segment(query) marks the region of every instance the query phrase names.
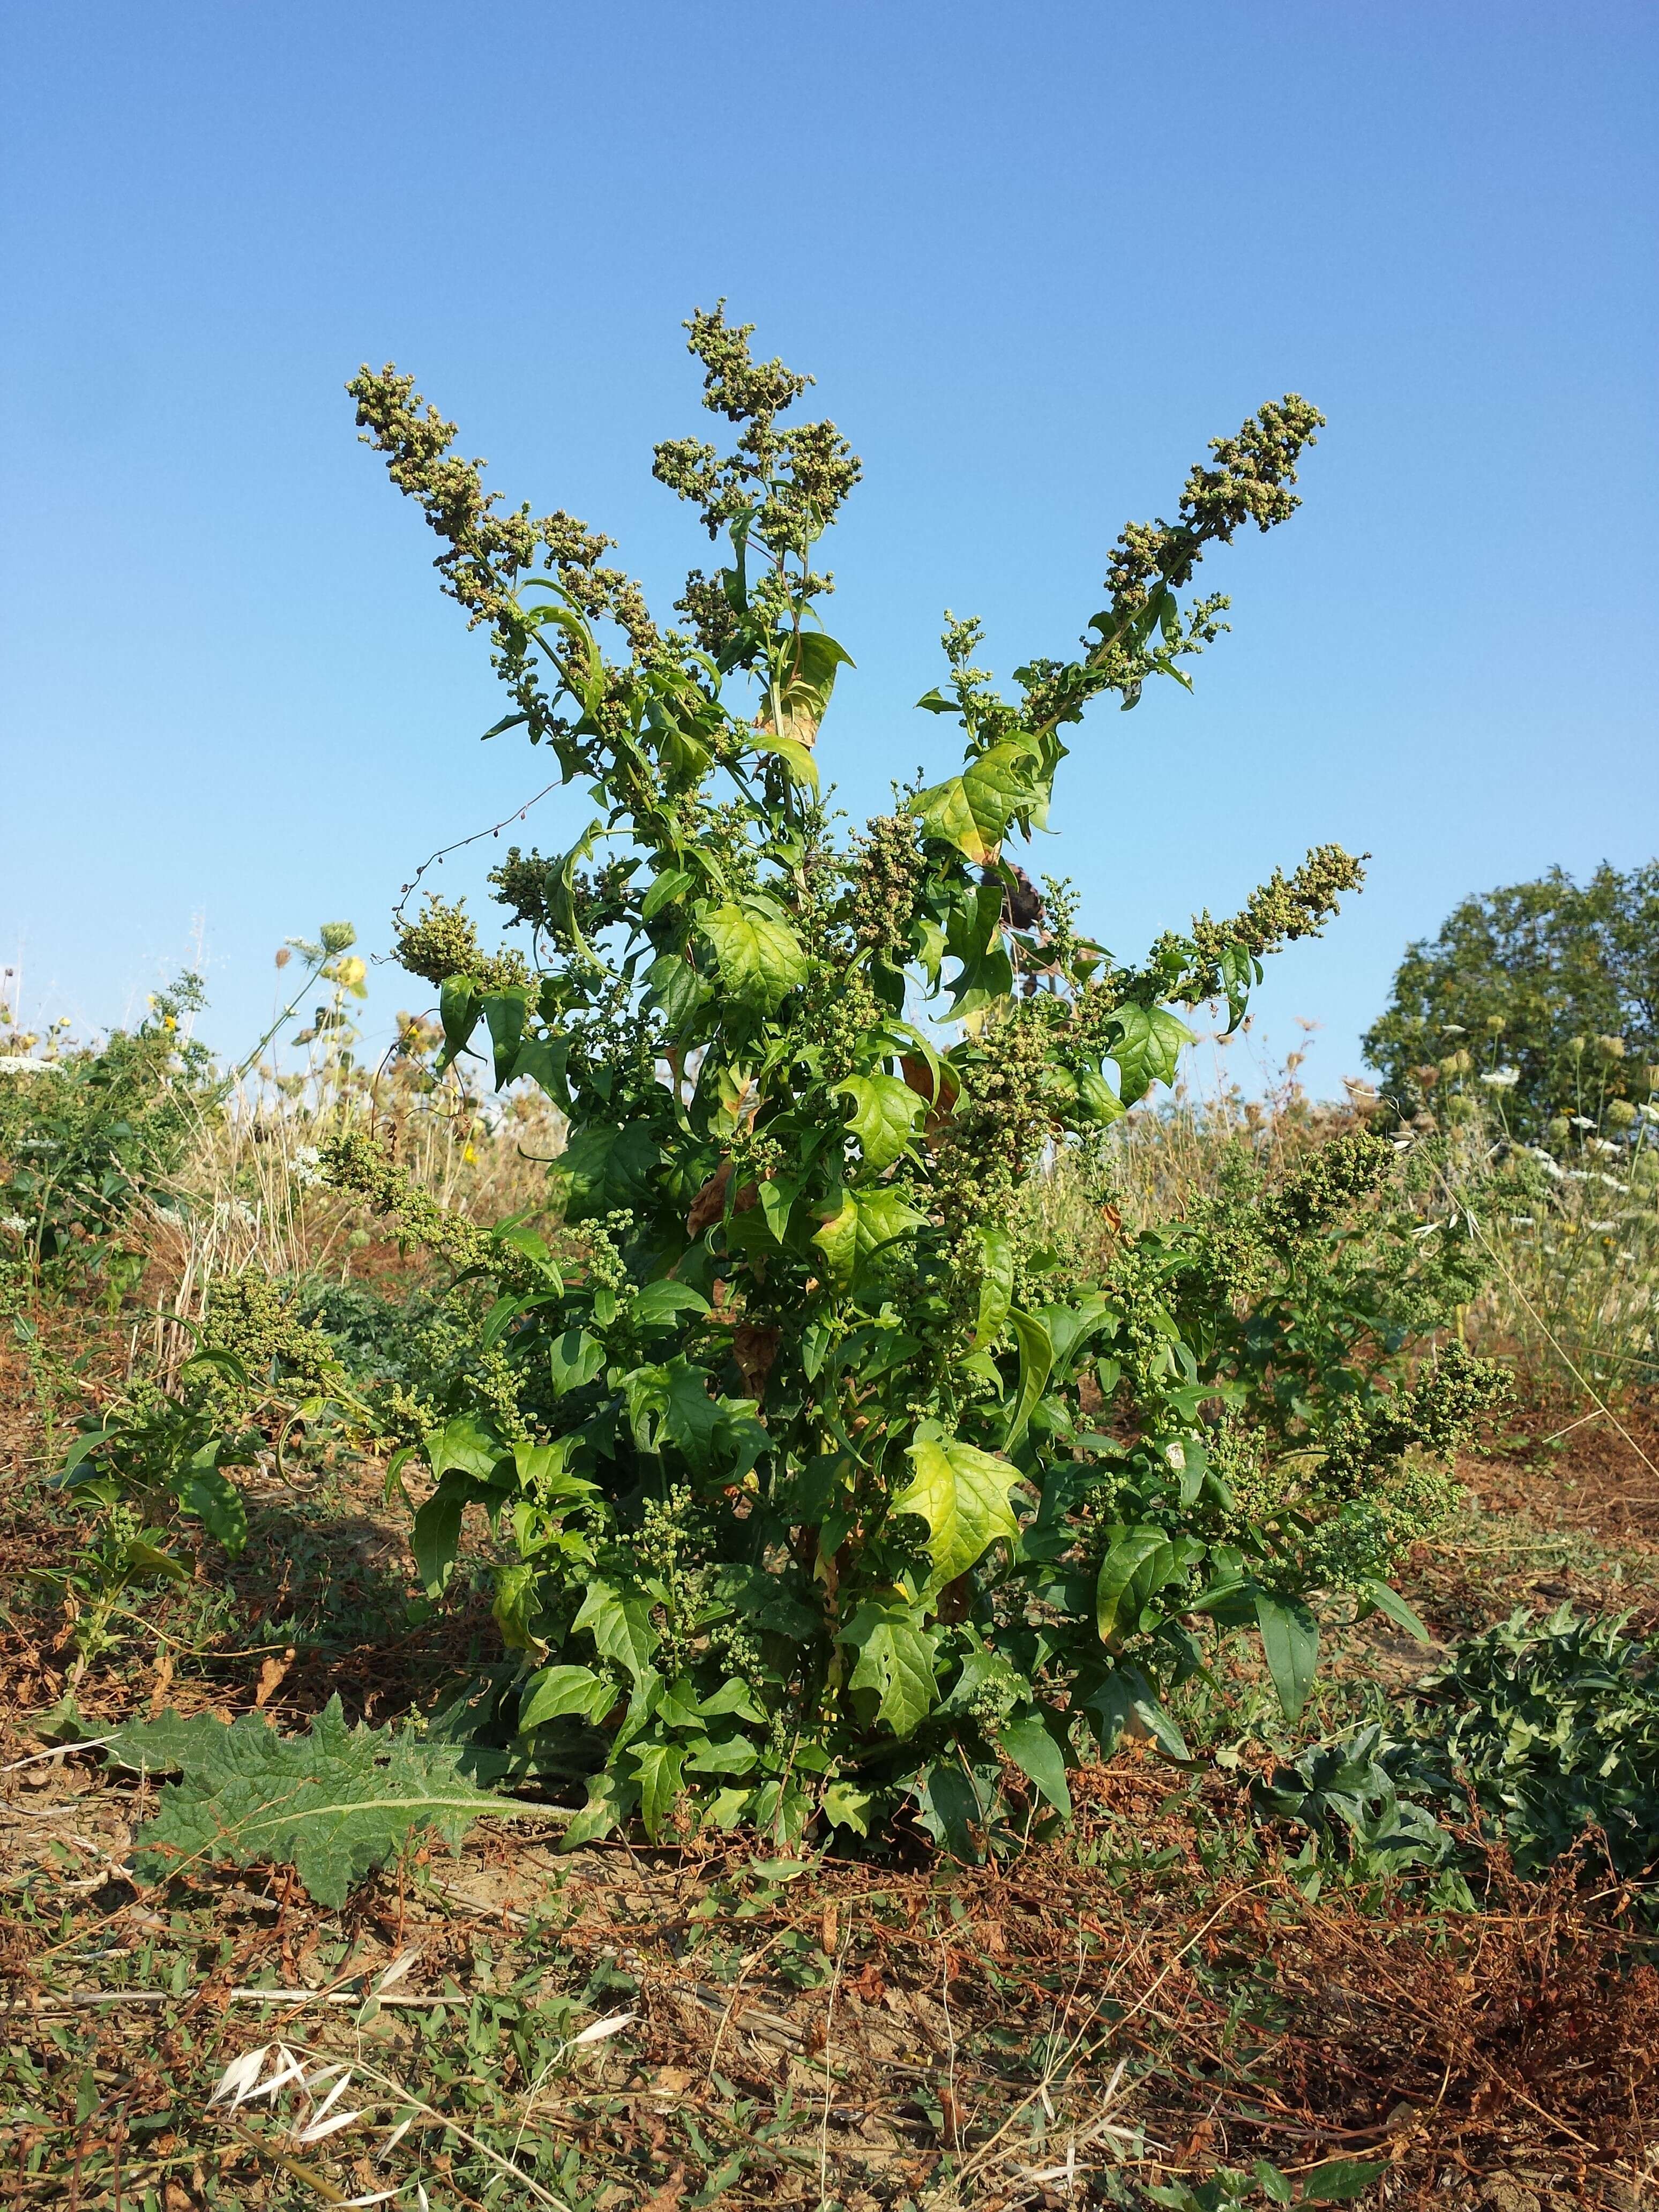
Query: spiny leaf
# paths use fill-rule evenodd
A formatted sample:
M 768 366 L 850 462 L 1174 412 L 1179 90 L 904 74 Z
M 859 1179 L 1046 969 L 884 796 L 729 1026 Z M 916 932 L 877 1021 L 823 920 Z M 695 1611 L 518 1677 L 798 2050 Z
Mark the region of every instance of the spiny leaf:
M 201 1716 L 186 1723 L 169 1711 L 155 1722 L 128 1724 L 108 1747 L 112 1760 L 142 1771 L 179 1771 L 182 1779 L 162 1789 L 156 1816 L 137 1837 L 134 1866 L 143 1880 L 210 1865 L 244 1867 L 265 1861 L 291 1864 L 305 1888 L 324 1906 L 342 1905 L 352 1887 L 419 1830 L 436 1828 L 454 1848 L 474 1818 L 511 1809 L 461 1778 L 455 1770 L 463 1748 L 346 1725 L 337 1695 L 304 1736 L 282 1737 L 261 1715 L 248 1714 L 229 1725 Z

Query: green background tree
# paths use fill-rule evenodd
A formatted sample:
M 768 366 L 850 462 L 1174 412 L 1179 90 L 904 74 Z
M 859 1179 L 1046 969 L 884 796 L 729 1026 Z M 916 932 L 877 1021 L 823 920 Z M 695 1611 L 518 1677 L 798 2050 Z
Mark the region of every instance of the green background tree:
M 1407 1115 L 1431 1106 L 1437 1088 L 1473 1071 L 1458 1060 L 1466 1053 L 1475 1073 L 1514 1068 L 1517 1079 L 1505 1095 L 1505 1113 L 1516 1133 L 1539 1138 L 1553 1117 L 1595 1112 L 1607 1099 L 1648 1095 L 1647 1066 L 1659 1059 L 1659 860 L 1624 873 L 1605 862 L 1582 886 L 1557 866 L 1538 879 L 1469 896 L 1456 906 L 1434 939 L 1411 943 L 1395 975 L 1389 1007 L 1363 1040 L 1368 1061 L 1382 1073 L 1383 1092 Z

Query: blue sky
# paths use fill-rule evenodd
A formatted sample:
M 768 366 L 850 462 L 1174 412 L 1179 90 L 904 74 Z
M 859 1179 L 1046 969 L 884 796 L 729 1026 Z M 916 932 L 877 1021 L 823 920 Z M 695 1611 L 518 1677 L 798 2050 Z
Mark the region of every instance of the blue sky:
M 1 9 L 7 528 L 0 535 L 0 961 L 23 954 L 26 1016 L 118 1022 L 204 939 L 214 1041 L 239 1051 L 264 1025 L 280 940 L 343 916 L 380 951 L 398 888 L 428 851 L 505 814 L 551 773 L 514 738 L 477 742 L 500 709 L 483 645 L 435 589 L 428 534 L 356 439 L 343 382 L 362 359 L 411 370 L 507 493 L 604 526 L 663 608 L 707 542 L 648 473 L 653 440 L 705 427 L 678 323 L 720 294 L 796 367 L 864 457 L 867 477 L 831 543 L 837 632 L 854 655 L 820 751 L 855 815 L 884 802 L 890 777 L 945 761 L 953 732 L 910 704 L 936 678 L 941 609 L 981 615 L 994 667 L 1068 647 L 1091 612 L 1121 522 L 1172 510 L 1188 465 L 1263 399 L 1298 389 L 1329 416 L 1291 526 L 1215 557 L 1201 580 L 1232 593 L 1234 628 L 1179 690 L 1084 725 L 1035 868 L 1076 878 L 1087 926 L 1124 956 L 1328 838 L 1373 854 L 1370 884 L 1325 939 L 1282 958 L 1260 1004 L 1275 1046 L 1319 1023 L 1309 1075 L 1334 1091 L 1404 946 L 1472 889 L 1659 850 L 1654 710 L 1655 12 L 1650 6 L 1098 5 L 878 0 L 783 9 L 741 4 L 234 6 L 82 4 Z M 545 800 L 520 836 L 556 850 L 583 826 L 582 800 Z M 371 1038 L 422 988 L 391 969 L 374 974 Z M 446 889 L 480 885 L 489 847 L 445 865 Z

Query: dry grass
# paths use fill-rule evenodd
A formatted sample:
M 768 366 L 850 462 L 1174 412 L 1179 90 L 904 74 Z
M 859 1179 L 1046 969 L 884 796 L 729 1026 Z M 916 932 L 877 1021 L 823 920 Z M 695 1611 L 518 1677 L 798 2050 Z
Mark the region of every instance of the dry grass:
M 250 1268 L 290 1279 L 375 1278 L 397 1271 L 398 1257 L 380 1243 L 380 1226 L 354 1200 L 329 1188 L 316 1170 L 319 1146 L 346 1127 L 368 1125 L 416 1183 L 447 1207 L 488 1224 L 519 1216 L 544 1228 L 550 1220 L 547 1164 L 564 1147 L 564 1117 L 538 1093 L 504 1102 L 483 1099 L 453 1077 L 433 1085 L 413 1062 L 402 1062 L 374 1086 L 324 1080 L 295 1093 L 242 1087 L 222 1105 L 199 1114 L 184 1163 L 131 1228 L 146 1256 L 145 1291 L 150 1314 L 131 1337 L 128 1362 L 169 1379 L 193 1345 L 188 1324 L 200 1321 L 214 1282 Z

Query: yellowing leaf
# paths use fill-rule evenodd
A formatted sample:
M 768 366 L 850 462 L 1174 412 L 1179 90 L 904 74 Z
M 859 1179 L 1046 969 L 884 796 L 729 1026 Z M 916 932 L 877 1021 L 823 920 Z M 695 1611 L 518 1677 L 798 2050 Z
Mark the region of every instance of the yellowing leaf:
M 974 1565 L 998 1537 L 1014 1541 L 1018 1531 L 1009 1494 L 1020 1475 L 1009 1461 L 958 1442 L 920 1438 L 908 1449 L 913 1472 L 911 1482 L 892 1502 L 895 1514 L 915 1513 L 927 1522 L 933 1571 L 928 1587 L 936 1591 Z
M 970 760 L 961 774 L 917 794 L 908 804 L 927 833 L 956 846 L 969 860 L 982 865 L 993 860 L 1012 818 L 1023 809 L 1036 806 L 1042 795 L 1033 781 L 1037 759 L 1029 745 L 1007 743 L 995 745 Z
M 843 1288 L 852 1279 L 857 1255 L 859 1215 L 857 1203 L 851 1194 L 847 1193 L 838 1212 L 824 1222 L 811 1241 L 823 1254 L 831 1283 Z
M 778 743 L 760 750 L 775 750 L 794 767 L 793 757 L 784 752 L 785 744 L 799 750 L 812 746 L 830 700 L 838 667 L 854 665 L 843 647 L 823 633 L 804 629 L 788 647 L 787 666 L 775 693 L 778 713 L 774 713 L 774 695 L 769 694 L 758 726 Z M 817 789 L 817 776 L 808 755 L 806 763 L 812 788 Z
M 908 804 L 908 811 L 916 816 L 926 833 L 957 847 L 969 860 L 983 865 L 992 857 L 976 822 L 960 775 L 919 793 Z

